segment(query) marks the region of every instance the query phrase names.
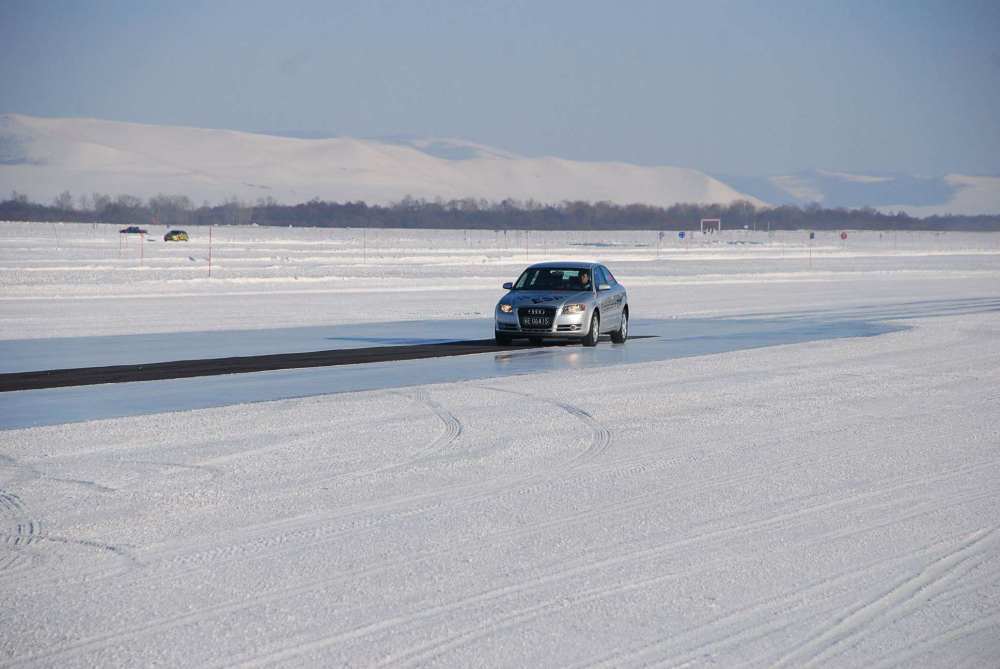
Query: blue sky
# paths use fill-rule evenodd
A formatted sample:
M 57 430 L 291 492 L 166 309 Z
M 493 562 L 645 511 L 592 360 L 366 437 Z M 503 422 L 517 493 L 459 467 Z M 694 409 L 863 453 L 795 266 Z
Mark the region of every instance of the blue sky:
M 363 137 L 402 135 L 462 137 L 526 154 L 692 167 L 716 174 L 765 175 L 814 168 L 867 172 L 1000 174 L 1000 1 L 969 1 L 565 2 L 61 2 L 0 0 L 0 29 L 5 53 L 0 62 L 0 111 L 248 130 L 304 130 Z

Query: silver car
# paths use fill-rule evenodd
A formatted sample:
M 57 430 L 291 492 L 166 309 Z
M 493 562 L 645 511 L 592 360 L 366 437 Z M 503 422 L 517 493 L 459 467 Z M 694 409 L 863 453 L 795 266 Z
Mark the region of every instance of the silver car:
M 614 343 L 624 343 L 628 335 L 629 310 L 626 290 L 604 265 L 595 263 L 573 262 L 548 262 L 530 265 L 515 282 L 502 284 L 509 291 L 497 304 L 495 312 L 495 338 L 498 345 L 509 345 L 514 338 L 526 338 L 536 344 L 547 338 L 580 340 L 585 346 L 595 346 L 601 334 L 609 332 Z

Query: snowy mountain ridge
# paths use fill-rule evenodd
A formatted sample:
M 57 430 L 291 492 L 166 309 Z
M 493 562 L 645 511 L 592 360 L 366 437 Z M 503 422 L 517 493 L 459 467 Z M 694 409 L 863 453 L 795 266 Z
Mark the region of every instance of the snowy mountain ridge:
M 160 193 L 184 194 L 196 201 L 218 202 L 233 196 L 250 201 L 269 196 L 282 203 L 299 203 L 314 198 L 335 201 L 397 202 L 408 195 L 419 198 L 560 201 L 569 200 L 602 201 L 668 206 L 680 202 L 724 204 L 743 199 L 765 204 L 697 170 L 675 167 L 646 167 L 617 162 L 581 162 L 551 157 L 531 158 L 463 140 L 432 138 L 373 140 L 349 138 L 307 139 L 222 130 L 129 123 L 91 119 L 58 119 L 11 114 L 0 116 L 0 193 L 17 190 L 43 203 L 66 189 L 75 194 L 98 192 L 149 197 Z
M 886 212 L 902 211 L 913 216 L 1000 214 L 1000 177 L 953 174 L 935 177 L 892 173 L 858 174 L 829 170 L 813 169 L 783 175 L 764 177 L 740 177 L 716 176 L 721 180 L 740 190 L 774 205 L 792 204 L 801 205 L 818 204 L 823 207 L 852 209 L 870 207 Z
M 712 175 L 682 167 L 636 165 L 620 162 L 584 162 L 551 157 L 531 157 L 463 139 L 404 135 L 364 139 L 293 130 L 269 134 L 76 118 L 43 118 L 17 114 L 0 115 L 0 193 L 21 192 L 38 202 L 49 202 L 60 192 L 126 194 L 147 198 L 160 194 L 184 194 L 196 202 L 216 203 L 233 197 L 249 202 L 269 197 L 287 205 L 318 198 L 329 201 L 365 201 L 371 204 L 389 204 L 408 196 L 427 199 L 533 200 L 544 203 L 579 201 L 668 206 L 679 203 L 726 204 L 745 199 L 759 206 L 790 204 L 851 208 L 872 207 L 887 212 L 901 211 L 918 216 L 941 214 L 979 215 L 1000 213 L 1000 177 L 953 174 L 935 177 L 900 174 L 861 174 L 819 169 L 762 177 Z

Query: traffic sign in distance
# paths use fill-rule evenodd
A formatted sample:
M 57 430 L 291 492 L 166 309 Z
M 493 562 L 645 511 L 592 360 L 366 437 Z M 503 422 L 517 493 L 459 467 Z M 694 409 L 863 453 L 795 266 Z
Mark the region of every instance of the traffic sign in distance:
M 685 233 L 684 231 L 680 231 L 679 233 L 678 231 L 678 236 L 680 239 L 684 239 L 685 237 Z
M 848 236 L 847 232 L 842 232 L 840 233 L 840 237 L 842 240 L 846 240 L 848 237 Z

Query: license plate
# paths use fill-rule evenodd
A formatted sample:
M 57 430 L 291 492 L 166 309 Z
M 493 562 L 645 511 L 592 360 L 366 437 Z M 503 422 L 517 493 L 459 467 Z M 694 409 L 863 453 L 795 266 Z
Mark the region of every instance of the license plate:
M 525 324 L 528 326 L 533 326 L 544 327 L 549 325 L 549 321 L 547 318 L 539 317 L 529 317 L 525 319 Z

